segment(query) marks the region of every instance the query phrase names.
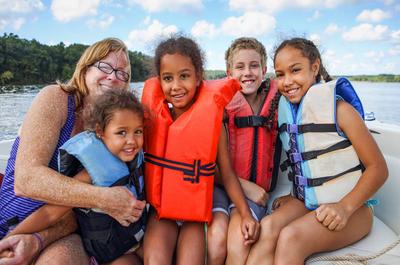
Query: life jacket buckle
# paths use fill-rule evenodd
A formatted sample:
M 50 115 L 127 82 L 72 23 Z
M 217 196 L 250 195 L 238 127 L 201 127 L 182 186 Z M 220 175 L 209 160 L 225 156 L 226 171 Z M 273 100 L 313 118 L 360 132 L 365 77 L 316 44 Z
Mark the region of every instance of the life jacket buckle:
M 303 160 L 302 154 L 300 153 L 290 153 L 288 159 L 289 157 L 289 159 L 292 164 L 295 163 L 302 162 Z
M 292 134 L 298 134 L 299 130 L 298 129 L 298 125 L 296 124 L 288 124 L 287 123 L 286 128 L 287 133 Z
M 301 186 L 308 186 L 308 179 L 306 177 L 299 175 L 295 175 L 293 179 L 293 181 L 296 185 Z

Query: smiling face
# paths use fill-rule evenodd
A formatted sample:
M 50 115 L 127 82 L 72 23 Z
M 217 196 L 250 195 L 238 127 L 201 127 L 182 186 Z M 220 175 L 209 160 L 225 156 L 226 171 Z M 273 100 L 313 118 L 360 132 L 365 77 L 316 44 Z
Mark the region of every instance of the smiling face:
M 174 111 L 176 116 L 175 118 L 179 117 L 182 113 L 189 109 L 192 104 L 198 86 L 200 82 L 197 77 L 195 69 L 191 59 L 178 53 L 166 54 L 160 59 L 160 71 L 159 75 L 162 89 L 167 101 L 173 105 Z
M 122 89 L 127 87 L 127 82 L 124 82 L 116 78 L 115 71 L 110 74 L 105 73 L 96 67 L 91 65 L 87 70 L 85 76 L 85 81 L 89 91 L 89 95 L 98 95 L 111 88 L 118 88 Z M 111 52 L 104 58 L 99 61 L 104 62 L 111 66 L 115 69 L 123 71 L 129 73 L 128 61 L 125 53 L 121 51 L 122 52 Z
M 232 59 L 230 64 L 232 68 L 227 71 L 228 76 L 237 79 L 240 83 L 241 87 L 241 91 L 245 96 L 251 95 L 256 93 L 262 82 L 264 76 L 266 72 L 266 67 L 263 67 L 261 63 L 261 56 L 256 50 L 252 49 L 241 49 L 233 53 Z
M 126 162 L 132 161 L 143 146 L 143 118 L 132 110 L 126 109 L 120 109 L 122 110 L 117 110 L 113 113 L 111 118 L 103 131 L 98 128 L 96 129 L 96 133 L 106 146 L 111 153 L 123 161 Z
M 286 46 L 279 51 L 275 58 L 275 72 L 278 83 L 278 88 L 282 95 L 286 97 L 290 102 L 295 104 L 299 103 L 308 90 L 316 81 L 316 77 L 318 73 L 320 65 L 319 59 L 312 63 L 311 63 L 309 59 L 304 56 L 299 49 L 294 48 L 290 46 Z

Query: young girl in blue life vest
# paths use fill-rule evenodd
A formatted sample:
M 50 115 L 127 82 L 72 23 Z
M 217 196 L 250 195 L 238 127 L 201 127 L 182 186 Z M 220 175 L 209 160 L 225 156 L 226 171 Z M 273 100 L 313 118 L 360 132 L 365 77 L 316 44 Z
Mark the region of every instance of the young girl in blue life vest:
M 267 55 L 264 45 L 254 38 L 243 37 L 234 40 L 225 55 L 227 76 L 239 81 L 241 89 L 225 108 L 224 126 L 228 139 L 228 149 L 234 171 L 240 182 L 245 194 L 248 205 L 255 219 L 259 222 L 266 216 L 267 212 L 268 193 L 274 189 L 279 167 L 275 161 L 280 158 L 281 151 L 279 141 L 277 141 L 278 135 L 277 109 L 280 95 L 278 91 L 276 81 L 264 78 L 267 70 L 266 65 Z M 252 250 L 252 245 L 244 243 L 243 237 L 238 228 L 240 224 L 240 215 L 221 187 L 216 186 L 214 192 L 213 221 L 208 230 L 208 265 L 226 264 L 245 264 L 247 259 L 259 254 Z
M 251 264 L 303 264 L 308 256 L 314 253 L 338 249 L 358 241 L 371 231 L 373 213 L 367 202 L 384 183 L 388 175 L 388 170 L 382 154 L 363 121 L 362 105 L 349 81 L 343 78 L 333 81 L 324 68 L 319 51 L 312 41 L 301 38 L 295 38 L 282 42 L 276 50 L 274 58 L 275 71 L 279 90 L 283 96 L 280 100 L 278 117 L 280 135 L 284 149 L 288 155 L 288 160 L 283 163 L 282 168 L 289 167 L 288 178 L 294 182 L 291 194 L 276 199 L 273 204 L 273 213 L 263 219 L 260 238 L 254 247 L 264 255 L 257 260 L 251 261 Z
M 246 242 L 251 243 L 257 240 L 259 231 L 258 223 L 253 218 L 247 205 L 238 180 L 231 168 L 227 146 L 226 134 L 221 130 L 222 124 L 223 109 L 239 88 L 239 84 L 234 80 L 203 81 L 203 55 L 197 44 L 191 39 L 181 36 L 173 36 L 158 44 L 154 60 L 158 77 L 146 81 L 141 102 L 149 111 L 149 122 L 145 128 L 145 138 L 146 166 L 145 171 L 147 200 L 151 203 L 155 210 L 151 212 L 144 240 L 144 264 L 171 264 L 175 253 L 176 264 L 194 264 L 203 265 L 205 261 L 205 237 L 204 222 L 211 222 L 213 179 L 217 164 L 227 191 L 240 213 L 240 229 Z
M 140 242 L 144 234 L 147 215 L 147 211 L 144 193 L 144 180 L 142 172 L 143 154 L 142 148 L 143 142 L 143 119 L 144 113 L 141 104 L 132 92 L 122 89 L 110 89 L 96 98 L 86 112 L 85 123 L 86 131 L 76 135 L 65 143 L 59 150 L 59 171 L 68 176 L 73 176 L 80 181 L 98 186 L 124 186 L 129 189 L 137 200 L 135 216 L 121 224 L 116 220 L 97 209 L 90 209 L 78 208 L 74 209 L 78 222 L 83 244 L 87 252 L 92 258 L 92 264 L 102 263 L 123 264 L 141 264 L 138 257 Z M 38 232 L 54 224 L 71 209 L 71 207 L 46 204 L 28 217 L 7 235 Z

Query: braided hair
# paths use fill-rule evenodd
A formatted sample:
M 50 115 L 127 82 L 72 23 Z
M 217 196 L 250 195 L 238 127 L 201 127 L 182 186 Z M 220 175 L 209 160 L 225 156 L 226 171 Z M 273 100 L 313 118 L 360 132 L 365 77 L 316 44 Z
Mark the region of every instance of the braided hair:
M 275 50 L 274 58 L 273 59 L 273 60 L 275 64 L 276 55 L 277 55 L 279 51 L 288 46 L 300 50 L 303 56 L 309 59 L 311 64 L 313 64 L 318 58 L 320 61 L 320 66 L 318 74 L 315 81 L 319 82 L 321 81 L 321 77 L 325 82 L 331 81 L 332 79 L 323 65 L 321 56 L 319 51 L 315 44 L 310 40 L 304 38 L 300 38 L 296 37 L 296 38 L 289 39 L 282 42 Z
M 270 104 L 268 113 L 267 120 L 269 122 L 269 126 L 271 130 L 272 128 L 276 118 L 278 113 L 277 113 L 279 102 L 279 101 L 281 94 L 279 91 L 276 91 L 276 93 L 273 98 Z M 264 82 L 263 87 L 266 92 L 268 95 L 271 85 L 271 81 L 272 80 L 268 79 Z

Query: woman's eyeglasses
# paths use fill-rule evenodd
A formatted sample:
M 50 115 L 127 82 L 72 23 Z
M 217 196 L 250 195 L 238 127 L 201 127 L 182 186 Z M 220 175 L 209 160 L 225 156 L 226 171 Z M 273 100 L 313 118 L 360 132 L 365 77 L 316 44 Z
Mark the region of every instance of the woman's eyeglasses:
M 115 69 L 109 64 L 105 62 L 100 61 L 95 63 L 91 66 L 93 66 L 97 68 L 101 71 L 107 74 L 111 74 L 114 72 L 117 79 L 121 81 L 126 82 L 128 81 L 130 76 L 128 73 L 121 70 Z

